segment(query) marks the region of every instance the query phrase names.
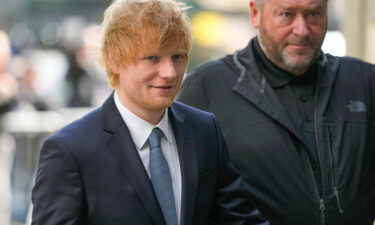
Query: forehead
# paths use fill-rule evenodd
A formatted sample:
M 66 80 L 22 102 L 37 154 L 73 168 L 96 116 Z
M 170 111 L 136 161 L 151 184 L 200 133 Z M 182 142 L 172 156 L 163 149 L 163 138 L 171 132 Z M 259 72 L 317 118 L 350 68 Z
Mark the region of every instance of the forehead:
M 154 55 L 173 54 L 184 54 L 188 53 L 186 49 L 185 49 L 183 45 L 179 45 L 175 44 L 162 47 L 164 46 L 159 47 L 155 46 L 146 46 L 142 48 L 138 49 L 137 54 L 139 56 L 149 56 Z
M 187 50 L 186 47 L 186 40 L 179 40 L 177 36 L 151 38 L 157 36 L 155 35 L 146 35 L 142 37 L 139 48 L 138 50 L 144 52 L 155 52 L 165 50 L 171 50 L 175 49 L 176 51 L 179 50 Z
M 265 0 L 265 6 L 271 8 L 313 8 L 322 7 L 326 5 L 327 4 L 327 0 Z

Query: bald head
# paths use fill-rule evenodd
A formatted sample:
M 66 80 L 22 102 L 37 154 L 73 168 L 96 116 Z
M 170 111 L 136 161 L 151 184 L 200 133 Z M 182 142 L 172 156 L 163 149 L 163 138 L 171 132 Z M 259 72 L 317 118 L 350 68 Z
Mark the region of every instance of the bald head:
M 256 4 L 259 10 L 260 8 L 260 11 L 263 7 L 266 1 L 267 0 L 249 0 L 251 1 L 255 1 Z M 326 0 L 327 2 L 329 1 L 327 0 Z

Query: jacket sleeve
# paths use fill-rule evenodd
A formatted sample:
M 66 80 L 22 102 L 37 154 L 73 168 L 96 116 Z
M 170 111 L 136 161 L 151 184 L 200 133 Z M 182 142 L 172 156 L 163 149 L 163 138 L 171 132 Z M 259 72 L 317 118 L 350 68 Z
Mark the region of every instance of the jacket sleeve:
M 217 190 L 214 210 L 211 211 L 210 220 L 210 224 L 221 225 L 269 225 L 269 223 L 255 207 L 252 204 L 245 193 L 240 176 L 233 164 L 230 161 L 226 145 L 221 133 L 220 128 L 217 121 L 215 120 L 216 131 L 220 148 L 219 157 L 219 166 Z
M 32 216 L 32 225 L 55 225 L 59 224 L 70 225 L 75 225 L 82 224 L 81 218 L 82 204 L 82 187 L 77 165 L 68 148 L 58 143 L 58 140 L 49 138 L 44 144 L 41 150 L 36 178 L 35 185 L 32 191 L 33 213 Z

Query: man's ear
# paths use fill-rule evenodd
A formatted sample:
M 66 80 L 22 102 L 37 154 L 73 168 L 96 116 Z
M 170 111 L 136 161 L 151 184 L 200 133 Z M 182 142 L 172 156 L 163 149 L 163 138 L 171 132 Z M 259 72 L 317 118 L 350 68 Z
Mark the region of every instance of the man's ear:
M 257 5 L 255 0 L 250 0 L 249 4 L 250 10 L 250 15 L 251 23 L 255 29 L 258 29 L 260 21 L 261 12 L 259 11 L 261 10 L 259 6 Z

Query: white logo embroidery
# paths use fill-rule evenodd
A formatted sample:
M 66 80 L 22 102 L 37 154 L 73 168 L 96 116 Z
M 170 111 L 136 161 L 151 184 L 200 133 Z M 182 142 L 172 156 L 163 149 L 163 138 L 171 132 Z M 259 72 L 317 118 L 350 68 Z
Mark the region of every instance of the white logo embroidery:
M 354 113 L 365 112 L 366 112 L 366 104 L 365 106 L 364 102 L 360 101 L 350 101 L 348 105 L 349 110 Z

